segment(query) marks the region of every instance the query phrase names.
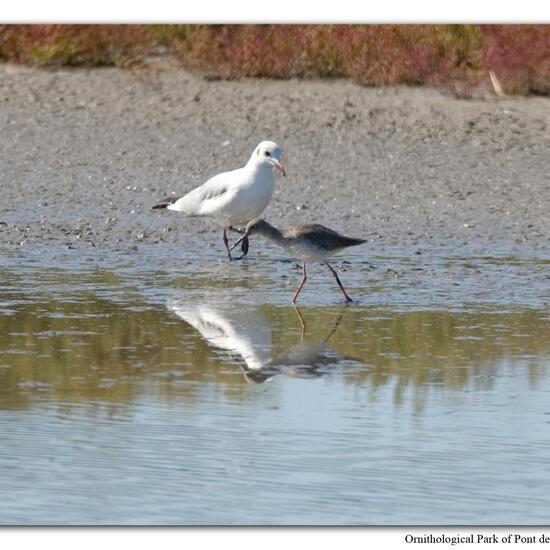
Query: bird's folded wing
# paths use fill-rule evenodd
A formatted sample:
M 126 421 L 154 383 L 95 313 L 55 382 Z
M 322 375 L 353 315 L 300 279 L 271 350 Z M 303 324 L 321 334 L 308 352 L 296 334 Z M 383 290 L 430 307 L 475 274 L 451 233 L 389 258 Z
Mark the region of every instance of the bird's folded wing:
M 199 216 L 206 215 L 212 207 L 211 201 L 218 199 L 224 195 L 228 189 L 227 179 L 224 178 L 225 174 L 219 174 L 206 182 L 202 185 L 194 189 L 179 199 L 173 204 L 169 205 L 168 209 L 182 212 L 189 216 Z
M 356 244 L 360 244 L 363 240 L 346 237 L 327 227 L 319 224 L 306 224 L 301 226 L 291 227 L 288 232 L 290 237 L 300 236 L 308 239 L 311 243 L 320 248 L 328 251 Z
M 236 189 L 229 187 L 220 187 L 217 191 L 205 195 L 206 198 L 201 202 L 198 212 L 198 215 L 203 216 L 212 216 L 224 209 L 236 194 Z
M 197 189 L 199 196 L 198 215 L 207 216 L 214 213 L 225 205 L 229 201 L 236 191 L 236 187 L 234 183 L 234 172 L 228 172 L 213 177 Z

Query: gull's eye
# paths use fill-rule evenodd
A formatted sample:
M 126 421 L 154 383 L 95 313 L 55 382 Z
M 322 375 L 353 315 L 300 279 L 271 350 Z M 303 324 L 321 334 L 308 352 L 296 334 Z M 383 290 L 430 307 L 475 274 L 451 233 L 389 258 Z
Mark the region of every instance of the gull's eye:
M 271 155 L 269 151 L 266 151 L 265 154 L 265 156 L 269 157 Z

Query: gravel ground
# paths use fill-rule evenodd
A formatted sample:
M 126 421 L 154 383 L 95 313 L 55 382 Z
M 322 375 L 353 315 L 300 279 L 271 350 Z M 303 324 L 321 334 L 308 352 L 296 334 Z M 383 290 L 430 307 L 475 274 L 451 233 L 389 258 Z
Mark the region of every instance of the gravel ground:
M 216 173 L 243 165 L 258 142 L 269 138 L 281 144 L 288 178 L 278 179 L 276 192 L 264 216 L 275 224 L 317 222 L 380 242 L 407 245 L 434 243 L 455 246 L 471 242 L 528 244 L 547 248 L 550 241 L 550 98 L 528 98 L 457 100 L 433 90 L 411 88 L 369 89 L 344 81 L 209 80 L 178 69 L 152 66 L 133 71 L 107 69 L 47 71 L 7 65 L 0 65 L 0 187 L 3 199 L 0 211 L 0 243 L 27 244 L 50 241 L 83 245 L 116 244 L 123 247 L 201 237 L 222 247 L 219 231 L 201 220 L 188 220 L 174 213 L 151 211 L 153 203 L 171 194 L 183 194 Z

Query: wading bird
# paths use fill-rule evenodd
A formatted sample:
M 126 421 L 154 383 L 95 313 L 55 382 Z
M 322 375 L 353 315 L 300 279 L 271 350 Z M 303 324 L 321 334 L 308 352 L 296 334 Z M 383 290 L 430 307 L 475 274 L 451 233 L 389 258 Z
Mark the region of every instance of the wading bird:
M 334 276 L 348 303 L 352 301 L 341 283 L 337 273 L 334 269 L 326 260 L 335 254 L 348 247 L 363 244 L 366 240 L 344 236 L 331 229 L 319 224 L 294 225 L 279 229 L 262 219 L 254 219 L 248 223 L 242 236 L 233 247 L 237 245 L 251 234 L 258 234 L 269 239 L 281 247 L 293 258 L 301 260 L 303 268 L 302 279 L 299 286 L 292 299 L 292 303 L 295 303 L 307 279 L 306 268 L 306 261 L 321 261 L 325 263 Z

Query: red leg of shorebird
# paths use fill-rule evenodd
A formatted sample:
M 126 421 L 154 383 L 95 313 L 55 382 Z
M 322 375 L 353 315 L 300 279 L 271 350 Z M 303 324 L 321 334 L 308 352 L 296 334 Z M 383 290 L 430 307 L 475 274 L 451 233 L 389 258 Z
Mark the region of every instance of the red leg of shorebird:
M 337 273 L 334 268 L 327 263 L 329 262 L 325 262 L 325 263 L 330 270 L 334 276 L 341 290 L 345 297 L 347 302 L 352 302 L 352 300 L 347 293 L 340 280 Z
M 226 248 L 229 260 L 231 261 L 232 259 L 231 253 L 229 247 L 229 243 L 227 235 L 227 228 L 225 228 L 223 232 L 223 241 Z
M 306 269 L 306 265 L 304 261 L 303 264 L 303 270 L 302 279 L 300 284 L 292 299 L 292 303 L 295 304 L 299 294 L 301 291 L 307 279 Z

